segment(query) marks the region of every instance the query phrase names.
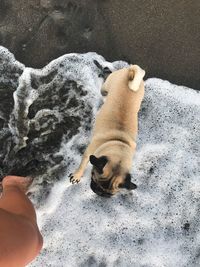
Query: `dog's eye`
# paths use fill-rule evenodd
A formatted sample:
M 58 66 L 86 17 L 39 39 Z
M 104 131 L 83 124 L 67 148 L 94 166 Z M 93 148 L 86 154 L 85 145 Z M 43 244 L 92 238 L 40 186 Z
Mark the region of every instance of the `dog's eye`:
M 119 188 L 123 188 L 124 186 L 123 182 L 122 184 L 121 182 L 118 186 Z
M 101 185 L 104 189 L 108 189 L 110 186 L 110 180 L 106 181 L 102 182 L 101 180 Z

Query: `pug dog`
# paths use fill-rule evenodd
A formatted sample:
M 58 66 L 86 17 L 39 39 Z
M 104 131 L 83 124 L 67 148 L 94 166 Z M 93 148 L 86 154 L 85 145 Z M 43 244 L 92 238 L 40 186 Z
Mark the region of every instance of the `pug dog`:
M 132 165 L 132 161 L 136 146 L 136 141 L 138 129 L 138 114 L 144 94 L 144 83 L 143 78 L 146 72 L 137 65 L 130 65 L 132 66 L 115 71 L 108 76 L 103 85 L 101 91 L 102 95 L 106 97 L 105 101 L 97 114 L 92 135 L 91 141 L 86 150 L 82 158 L 82 160 L 77 170 L 72 174 L 70 174 L 70 180 L 73 184 L 79 182 L 89 161 L 92 165 L 91 180 L 91 189 L 97 194 L 101 196 L 109 197 L 117 193 L 122 189 L 132 190 L 138 188 L 135 184 L 131 182 L 131 177 L 130 173 Z

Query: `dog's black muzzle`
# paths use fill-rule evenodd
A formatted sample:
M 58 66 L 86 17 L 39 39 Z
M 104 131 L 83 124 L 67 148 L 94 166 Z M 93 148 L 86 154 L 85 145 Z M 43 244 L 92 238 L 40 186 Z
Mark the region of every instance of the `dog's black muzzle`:
M 111 197 L 112 195 L 111 193 L 105 192 L 101 186 L 96 183 L 92 178 L 91 181 L 91 182 L 90 186 L 93 192 L 100 196 L 105 197 Z

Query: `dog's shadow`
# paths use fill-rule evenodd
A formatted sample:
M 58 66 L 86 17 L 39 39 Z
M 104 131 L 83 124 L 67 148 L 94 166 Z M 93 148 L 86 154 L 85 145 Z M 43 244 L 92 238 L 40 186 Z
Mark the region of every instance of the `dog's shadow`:
M 96 259 L 94 255 L 91 255 L 81 263 L 80 267 L 106 267 L 107 265 L 107 264 L 103 259 L 102 261 L 98 263 L 98 259 Z
M 82 205 L 92 210 L 97 210 L 103 215 L 107 217 L 111 217 L 113 213 L 114 214 L 115 214 L 119 212 L 127 212 L 132 210 L 136 199 L 136 195 L 133 191 L 127 192 L 128 191 L 123 191 L 109 198 L 105 197 L 102 197 L 95 194 L 92 194 L 90 198 L 83 199 L 82 201 Z

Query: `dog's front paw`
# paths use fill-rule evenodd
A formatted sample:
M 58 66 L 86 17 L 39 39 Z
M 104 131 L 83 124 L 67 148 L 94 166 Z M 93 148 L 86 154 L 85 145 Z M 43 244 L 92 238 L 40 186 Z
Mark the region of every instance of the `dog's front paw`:
M 72 184 L 79 183 L 81 178 L 81 175 L 79 173 L 75 172 L 76 173 L 72 173 L 69 175 L 70 181 Z

